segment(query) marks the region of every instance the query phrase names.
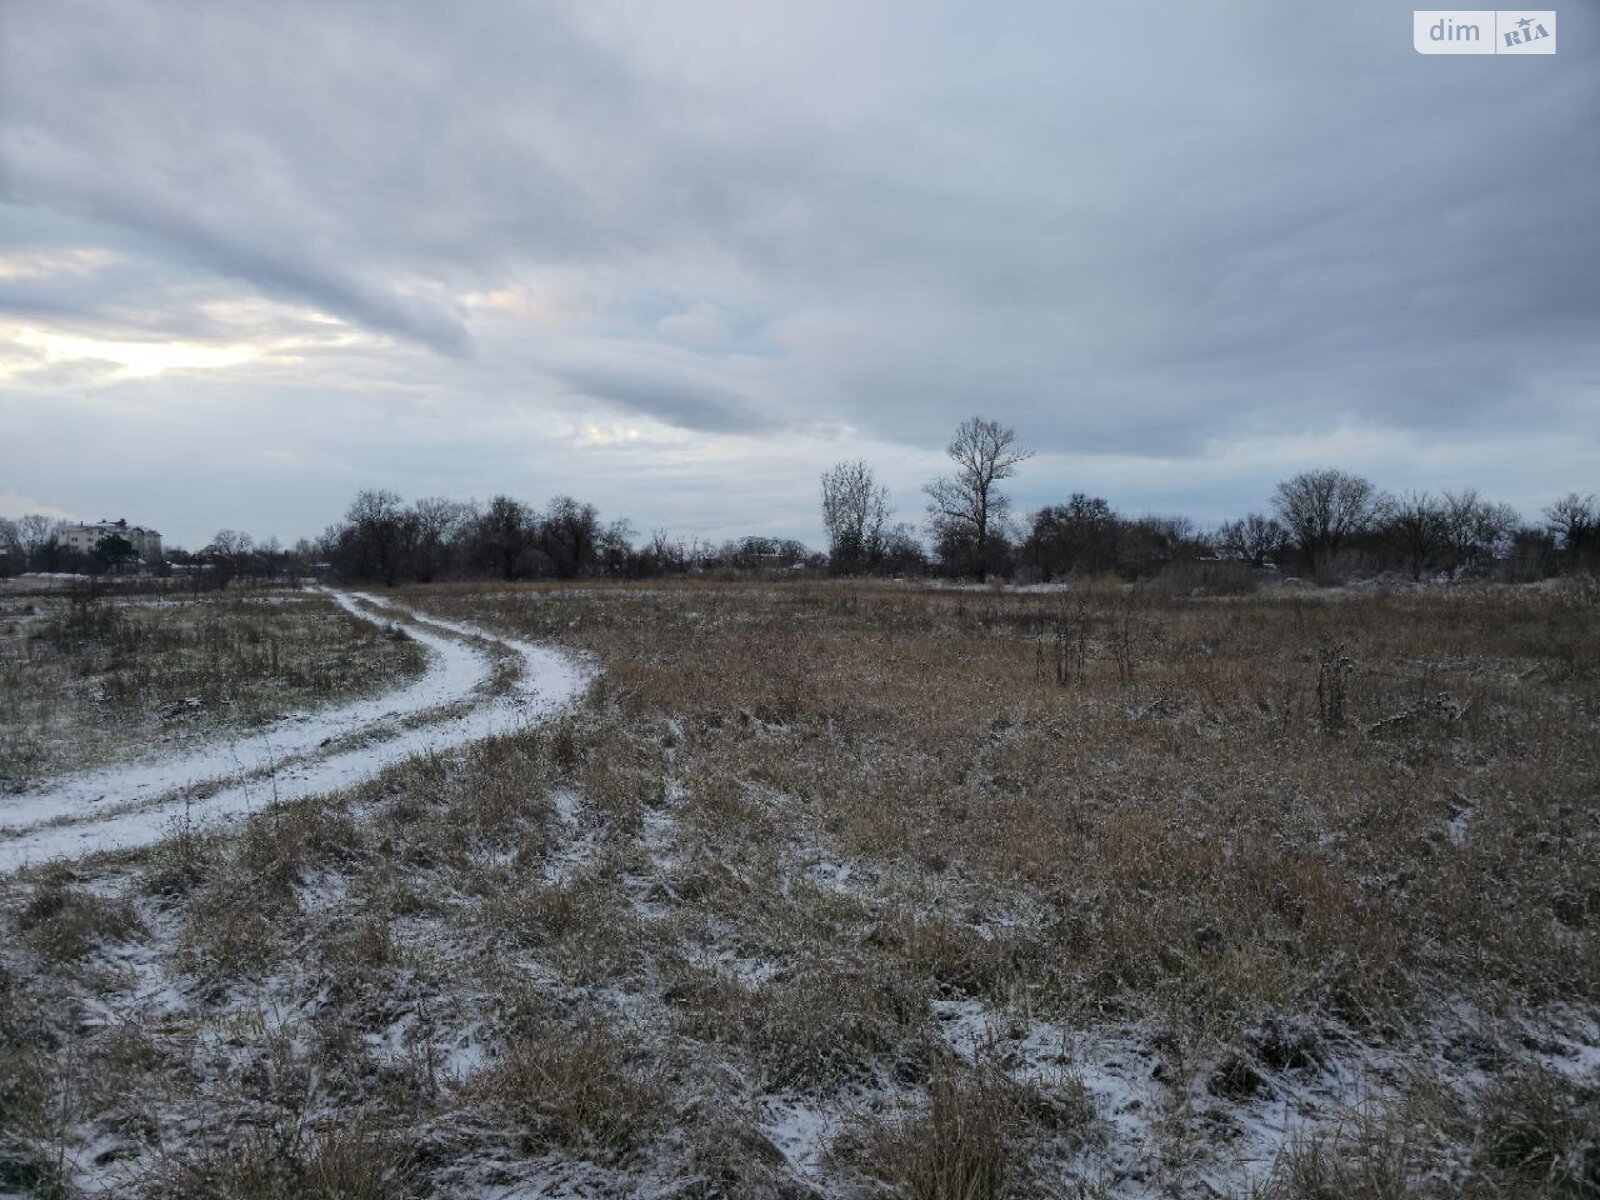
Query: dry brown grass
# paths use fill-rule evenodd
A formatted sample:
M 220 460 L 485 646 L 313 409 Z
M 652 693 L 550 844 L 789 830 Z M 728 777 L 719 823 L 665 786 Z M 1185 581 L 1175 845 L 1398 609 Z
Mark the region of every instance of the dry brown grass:
M 238 1130 L 223 1143 L 188 1155 L 173 1157 L 160 1165 L 152 1182 L 160 1194 L 173 1200 L 282 1200 L 291 1196 L 301 1200 L 399 1200 L 413 1194 L 411 1156 L 393 1135 L 369 1129 L 358 1121 L 348 1126 L 330 1124 L 314 1130 Z
M 574 1031 L 548 1027 L 521 1033 L 504 1048 L 498 1060 L 473 1084 L 473 1095 L 494 1114 L 508 1118 L 521 1133 L 523 1149 L 533 1152 L 555 1145 L 583 1156 L 615 1157 L 637 1152 L 661 1126 L 660 1085 L 629 1056 L 619 1036 L 603 1025 L 586 1021 Z
M 1590 1195 L 1596 1093 L 1540 1067 L 1564 1053 L 1545 1027 L 1575 1036 L 1600 1003 L 1600 737 L 1600 606 L 1593 591 L 1561 588 L 1198 596 L 1173 581 L 1039 594 L 854 585 L 418 589 L 410 598 L 430 611 L 592 651 L 605 670 L 588 705 L 558 722 L 396 768 L 346 797 L 285 806 L 222 836 L 187 833 L 65 889 L 33 928 L 61 919 L 62 936 L 17 937 L 4 965 L 48 1015 L 91 991 L 140 1035 L 116 1051 L 103 1030 L 56 1017 L 12 1024 L 33 1120 L 90 1071 L 141 1084 L 130 1157 L 176 1139 L 164 1179 L 261 1195 L 244 1132 L 237 1183 L 201 1128 L 316 1131 L 324 1113 L 360 1111 L 404 1160 L 373 1156 L 400 1190 L 440 1196 L 543 1186 L 578 1194 L 990 1196 L 1205 1192 L 1198 1168 L 1278 1196 Z M 106 1139 L 109 1107 L 96 1099 L 42 1125 L 13 1118 L 15 1161 L 47 1178 L 50 1147 Z M 1228 1176 L 1246 1116 L 1293 1103 L 1297 1130 L 1276 1163 Z M 1124 1043 L 1120 1078 L 1143 1105 L 1110 1111 L 1075 1075 L 1074 1050 Z M 130 937 L 185 1000 L 176 1015 L 153 1009 L 109 958 Z M 1341 1120 L 1334 1070 L 1406 1102 Z M 0 905 L 10 933 L 53 883 L 41 877 L 11 884 Z M 777 1148 L 788 1112 L 830 1112 L 812 1149 Z M 991 1018 L 981 1046 L 957 1044 L 952 1012 Z M 304 1139 L 287 1142 L 302 1187 L 319 1152 Z M 54 1074 L 35 1069 L 56 1045 L 75 1048 Z
M 999 1200 L 1038 1192 L 1023 1144 L 1026 1137 L 1046 1135 L 1071 1139 L 1081 1136 L 1093 1119 L 1093 1110 L 1081 1089 L 1067 1082 L 1047 1091 L 1033 1084 L 1019 1084 L 994 1064 L 981 1063 L 974 1069 L 938 1070 L 929 1081 L 927 1106 L 914 1112 L 867 1118 L 841 1138 L 834 1153 L 855 1161 L 867 1176 L 881 1181 L 906 1200 Z
M 125 598 L 0 600 L 0 791 L 25 788 L 59 772 L 103 765 L 150 751 L 153 744 L 179 744 L 258 727 L 280 715 L 380 691 L 423 669 L 424 653 L 416 643 L 354 618 L 321 596 L 275 593 L 149 601 Z
M 75 886 L 70 871 L 57 869 L 44 874 L 16 914 L 15 929 L 22 942 L 40 956 L 57 960 L 78 960 L 100 945 L 122 941 L 143 933 L 143 926 L 131 905 L 124 900 L 103 898 Z
M 1531 1198 L 1570 1200 L 1600 1196 L 1600 1094 L 1593 1083 L 1584 1083 L 1546 1068 L 1522 1066 L 1487 1078 L 1481 1085 L 1451 1095 L 1424 1081 L 1387 1106 L 1368 1106 L 1331 1127 L 1297 1137 L 1286 1148 L 1267 1181 L 1256 1191 L 1260 1200 L 1401 1200 L 1408 1197 Z
M 1589 784 L 1600 771 L 1593 734 L 1600 680 L 1600 609 L 1592 592 L 1489 589 L 1328 597 L 1287 595 L 1198 601 L 1118 588 L 1057 597 L 859 587 L 592 589 L 578 601 L 555 591 L 437 593 L 428 602 L 534 636 L 577 637 L 606 661 L 605 693 L 638 721 L 682 718 L 690 755 L 704 775 L 774 788 L 814 807 L 847 851 L 951 884 L 973 925 L 1020 901 L 1032 909 L 1031 929 L 976 947 L 943 914 L 884 933 L 914 962 L 955 984 L 1003 987 L 1010 973 L 1064 1010 L 1166 999 L 1233 1012 L 1332 1011 L 1356 1021 L 1417 1010 L 1420 981 L 1592 999 L 1600 977 L 1594 934 L 1600 854 Z M 1087 634 L 1084 682 L 1061 688 L 1035 670 L 1039 646 L 1061 610 Z M 1340 723 L 1319 718 L 1316 687 L 1330 646 L 1351 660 Z M 1451 818 L 1467 813 L 1464 835 L 1451 837 Z
M 1520 1189 L 1573 1198 L 1600 1196 L 1600 1081 L 1581 1083 L 1547 1070 L 1520 1068 L 1491 1081 L 1482 1094 L 1477 1109 L 1478 1143 L 1474 1159 L 1509 1191 Z

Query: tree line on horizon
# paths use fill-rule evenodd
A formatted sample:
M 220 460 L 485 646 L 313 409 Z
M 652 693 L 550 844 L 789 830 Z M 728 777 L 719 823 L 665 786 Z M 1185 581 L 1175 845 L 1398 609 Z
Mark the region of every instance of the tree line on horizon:
M 627 520 L 603 521 L 594 505 L 559 495 L 542 508 L 499 494 L 483 505 L 433 496 L 410 502 L 391 490 L 360 491 L 340 521 L 291 548 L 226 529 L 198 552 L 171 548 L 157 571 L 202 573 L 220 587 L 239 577 L 273 579 L 323 572 L 344 581 L 390 585 L 451 579 L 566 580 L 585 578 L 641 579 L 716 570 L 1052 581 L 1106 575 L 1139 580 L 1188 562 L 1229 562 L 1239 570 L 1300 569 L 1321 583 L 1393 572 L 1409 577 L 1482 578 L 1525 581 L 1600 569 L 1600 500 L 1571 491 L 1543 510 L 1542 521 L 1530 522 L 1509 505 L 1488 501 L 1475 490 L 1386 494 L 1365 478 L 1332 467 L 1302 472 L 1278 484 L 1268 508 L 1205 530 L 1184 515 L 1120 515 L 1104 498 L 1079 492 L 1017 520 L 1004 485 L 1032 455 L 1009 427 L 978 415 L 960 424 L 947 448 L 952 470 L 927 484 L 924 528 L 894 518 L 888 491 L 864 460 L 841 461 L 821 476 L 820 499 L 827 549 L 816 553 L 796 539 L 751 535 L 714 544 L 657 529 L 641 539 Z M 0 571 L 108 571 L 119 565 L 115 546 L 93 555 L 72 554 L 55 537 L 61 522 L 34 513 L 15 520 L 0 519 Z
M 1268 512 L 1254 512 L 1207 530 L 1182 515 L 1123 516 L 1102 497 L 1073 492 L 1063 503 L 1044 506 L 1018 524 L 1002 485 L 1032 456 L 1009 427 L 977 415 L 961 424 L 946 449 L 954 470 L 925 485 L 932 566 L 942 574 L 983 580 L 992 576 L 1038 583 L 1111 574 L 1124 578 L 1148 577 L 1176 563 L 1225 560 L 1255 569 L 1300 568 L 1322 581 L 1400 571 L 1415 581 L 1433 575 L 1525 581 L 1600 567 L 1600 505 L 1595 496 L 1570 492 L 1545 509 L 1541 523 L 1529 523 L 1511 506 L 1486 500 L 1475 490 L 1386 494 L 1361 476 L 1333 468 L 1305 471 L 1277 484 Z M 844 574 L 881 572 L 909 525 L 893 525 L 887 493 L 864 460 L 839 463 L 822 476 L 822 507 L 832 570 Z

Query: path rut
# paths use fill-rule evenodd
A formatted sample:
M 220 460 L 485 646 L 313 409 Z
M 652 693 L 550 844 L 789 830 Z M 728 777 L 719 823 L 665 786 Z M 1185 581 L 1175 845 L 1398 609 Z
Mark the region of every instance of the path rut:
M 336 603 L 363 620 L 399 625 L 428 650 L 429 664 L 422 677 L 395 691 L 323 712 L 289 716 L 254 734 L 176 756 L 72 777 L 44 788 L 0 799 L 0 872 L 55 858 L 147 845 L 161 839 L 179 817 L 210 824 L 279 802 L 342 790 L 414 755 L 446 750 L 546 719 L 578 699 L 592 678 L 592 670 L 565 651 L 500 636 L 481 627 L 437 619 L 376 596 L 324 589 Z M 509 687 L 492 694 L 490 646 L 513 655 L 518 669 Z M 357 737 L 362 744 L 343 749 L 326 747 L 331 738 L 345 745 Z M 361 602 L 383 611 L 375 617 Z

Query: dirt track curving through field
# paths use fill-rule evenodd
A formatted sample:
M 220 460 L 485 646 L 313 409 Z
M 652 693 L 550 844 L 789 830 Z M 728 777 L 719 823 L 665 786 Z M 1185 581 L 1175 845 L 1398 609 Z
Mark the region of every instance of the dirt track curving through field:
M 480 627 L 432 618 L 373 595 L 326 590 L 348 612 L 373 623 L 398 625 L 427 650 L 429 662 L 423 676 L 392 692 L 322 712 L 289 716 L 247 737 L 225 740 L 195 752 L 74 776 L 39 789 L 0 798 L 0 872 L 56 858 L 149 845 L 167 834 L 179 819 L 210 824 L 279 802 L 344 790 L 413 755 L 445 750 L 546 719 L 582 695 L 593 673 L 567 652 L 500 636 Z

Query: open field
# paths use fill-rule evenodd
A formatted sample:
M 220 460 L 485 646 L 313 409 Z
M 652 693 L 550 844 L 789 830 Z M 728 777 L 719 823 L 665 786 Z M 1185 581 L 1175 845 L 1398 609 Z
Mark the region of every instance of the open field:
M 410 760 L 347 792 L 270 809 L 229 830 L 180 830 L 157 846 L 0 879 L 0 1190 L 150 1196 L 894 1196 L 1585 1197 L 1600 1194 L 1600 598 L 1593 587 L 1268 593 L 1208 598 L 1099 586 L 1040 594 L 868 585 L 674 585 L 651 588 L 420 587 L 398 599 L 441 618 L 590 653 L 603 670 L 581 707 L 559 721 Z
M 150 598 L 109 595 L 87 600 L 48 594 L 0 597 L 0 794 L 34 786 L 60 774 L 144 759 L 258 728 L 279 717 L 386 690 L 422 672 L 422 647 L 342 611 L 325 597 L 293 592 L 270 591 L 223 596 Z
M 426 669 L 399 687 L 320 709 L 292 711 L 243 735 L 228 732 L 165 754 L 70 775 L 5 796 L 0 804 L 0 873 L 65 857 L 149 847 L 181 825 L 190 833 L 275 804 L 339 791 L 366 781 L 385 768 L 421 754 L 435 754 L 526 726 L 567 706 L 587 686 L 592 670 L 568 652 L 505 638 L 479 627 L 420 615 L 383 597 L 364 593 L 324 592 L 357 626 L 378 629 L 385 640 L 413 645 L 426 654 Z

